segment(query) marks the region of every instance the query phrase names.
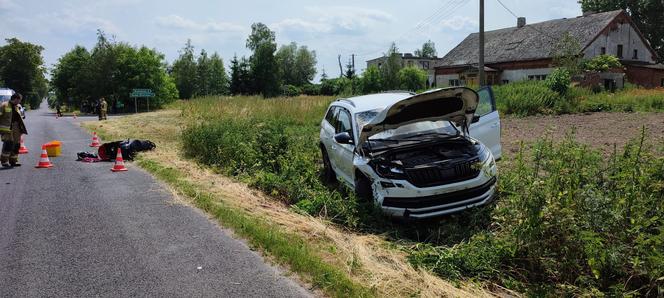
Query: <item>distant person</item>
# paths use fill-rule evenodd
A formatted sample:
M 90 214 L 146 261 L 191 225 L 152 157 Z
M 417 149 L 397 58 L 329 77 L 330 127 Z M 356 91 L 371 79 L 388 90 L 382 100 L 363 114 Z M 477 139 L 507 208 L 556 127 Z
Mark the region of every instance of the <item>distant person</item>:
M 107 110 L 108 106 L 106 100 L 105 102 L 105 98 L 102 97 L 100 100 L 99 105 L 99 120 L 107 120 Z
M 58 117 L 62 117 L 61 106 L 58 104 L 56 107 L 56 114 Z
M 18 153 L 20 146 L 20 139 L 22 134 L 27 134 L 27 131 L 20 113 L 19 108 L 22 98 L 22 94 L 16 93 L 11 96 L 10 101 L 0 103 L 0 131 L 1 139 L 3 143 L 2 150 L 0 157 L 0 162 L 3 167 L 14 167 L 22 165 L 18 161 Z

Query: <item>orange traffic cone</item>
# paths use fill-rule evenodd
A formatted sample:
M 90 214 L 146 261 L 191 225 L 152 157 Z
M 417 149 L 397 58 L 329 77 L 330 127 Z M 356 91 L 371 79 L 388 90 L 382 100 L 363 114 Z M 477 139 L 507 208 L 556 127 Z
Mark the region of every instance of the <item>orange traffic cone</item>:
M 96 132 L 93 132 L 93 134 L 92 143 L 88 146 L 93 147 L 99 147 L 101 144 L 99 138 L 97 136 Z
M 21 154 L 25 154 L 29 153 L 27 147 L 25 147 L 24 143 L 24 139 L 23 135 L 21 135 L 20 142 L 20 147 L 18 153 Z
M 39 163 L 34 167 L 39 168 L 49 168 L 53 167 L 53 166 L 48 157 L 48 155 L 45 147 L 43 145 L 42 148 L 42 152 L 41 154 Z
M 118 148 L 116 158 L 114 166 L 111 170 L 111 171 L 116 172 L 123 171 L 127 171 L 128 169 L 124 166 L 124 162 L 122 156 L 121 148 L 119 146 Z

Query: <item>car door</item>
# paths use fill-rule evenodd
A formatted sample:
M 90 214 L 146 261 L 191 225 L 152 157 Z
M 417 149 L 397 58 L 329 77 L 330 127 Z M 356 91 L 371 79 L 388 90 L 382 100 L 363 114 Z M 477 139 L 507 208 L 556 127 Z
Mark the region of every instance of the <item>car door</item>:
M 355 145 L 353 144 L 339 144 L 333 139 L 332 152 L 329 152 L 330 158 L 334 160 L 337 175 L 352 185 L 353 181 L 352 168 L 353 170 L 353 160 Z M 337 112 L 335 134 L 347 132 L 351 135 L 351 139 L 354 140 L 352 125 L 352 120 L 350 112 L 346 108 L 339 107 Z
M 475 113 L 475 115 L 480 117 L 478 122 L 474 123 L 469 127 L 470 135 L 481 142 L 491 150 L 495 158 L 498 159 L 502 156 L 502 148 L 500 142 L 500 133 L 501 127 L 499 114 L 497 110 L 494 96 L 490 87 L 483 87 L 477 92 L 479 96 L 479 103 Z
M 320 136 L 321 142 L 325 148 L 326 152 L 328 152 L 328 157 L 330 158 L 330 162 L 334 167 L 335 161 L 329 155 L 333 152 L 332 147 L 334 144 L 334 136 L 336 128 L 337 106 L 331 106 L 326 114 L 325 118 L 322 122 L 321 127 L 321 131 Z

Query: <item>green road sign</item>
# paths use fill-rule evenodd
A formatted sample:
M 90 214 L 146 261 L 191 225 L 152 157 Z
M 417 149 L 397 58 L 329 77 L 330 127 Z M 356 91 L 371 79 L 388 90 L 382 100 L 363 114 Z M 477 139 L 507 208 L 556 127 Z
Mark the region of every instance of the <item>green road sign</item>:
M 155 93 L 150 89 L 133 89 L 131 93 L 130 92 L 130 97 L 154 97 L 155 95 Z

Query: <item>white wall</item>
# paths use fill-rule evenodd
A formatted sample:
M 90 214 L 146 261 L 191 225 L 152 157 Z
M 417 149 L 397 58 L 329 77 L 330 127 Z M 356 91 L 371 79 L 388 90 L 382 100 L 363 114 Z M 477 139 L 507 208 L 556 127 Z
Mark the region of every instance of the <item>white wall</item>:
M 526 69 L 508 70 L 504 70 L 501 75 L 501 80 L 509 80 L 509 82 L 513 82 L 518 81 L 527 80 L 529 75 L 546 75 L 550 74 L 553 68 L 536 68 L 534 69 Z
M 584 51 L 584 58 L 591 58 L 600 55 L 602 46 L 606 48 L 606 54 L 617 56 L 617 44 L 623 44 L 623 55 L 622 59 L 628 60 L 632 60 L 634 48 L 638 51 L 638 61 L 653 63 L 656 62 L 652 59 L 652 55 L 646 46 L 630 23 L 626 23 L 622 24 L 618 24 L 618 29 L 610 31 L 608 35 L 602 34 Z

